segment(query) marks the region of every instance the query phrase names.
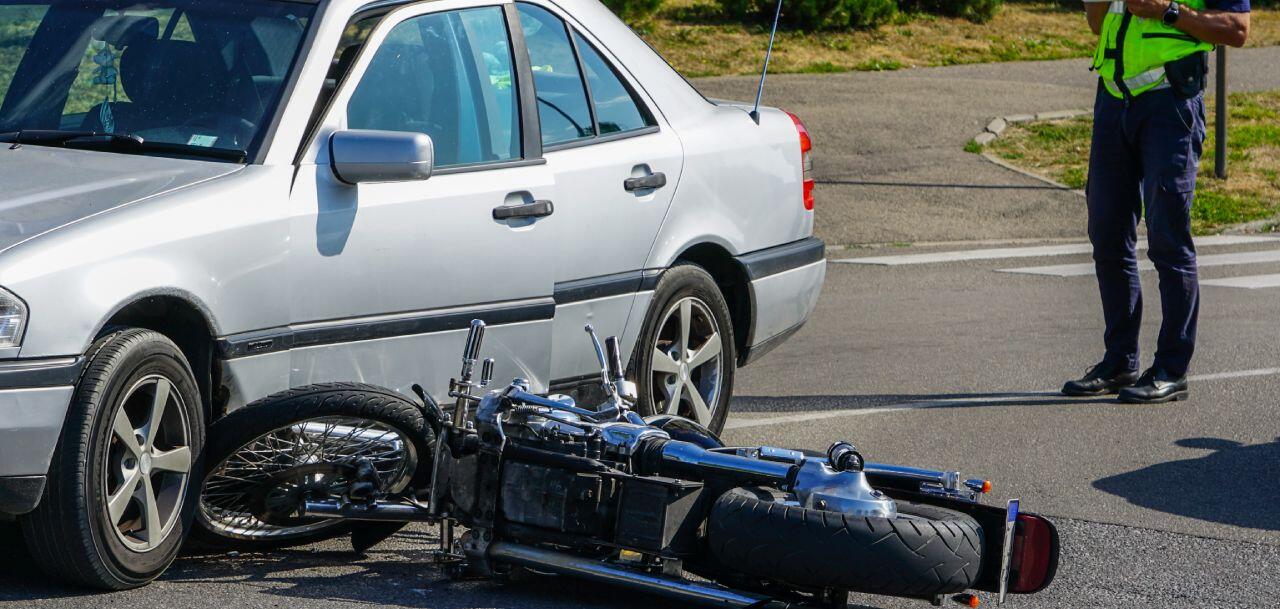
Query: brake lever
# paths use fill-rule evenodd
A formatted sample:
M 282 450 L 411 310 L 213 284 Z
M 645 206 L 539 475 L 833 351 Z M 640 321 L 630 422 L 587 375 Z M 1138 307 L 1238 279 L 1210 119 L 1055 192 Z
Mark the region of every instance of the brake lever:
M 605 387 L 606 394 L 612 395 L 612 390 L 610 372 L 610 368 L 607 357 L 599 339 L 591 324 L 585 324 L 584 329 L 588 334 L 591 340 L 599 364 L 601 369 L 600 374 L 601 382 Z

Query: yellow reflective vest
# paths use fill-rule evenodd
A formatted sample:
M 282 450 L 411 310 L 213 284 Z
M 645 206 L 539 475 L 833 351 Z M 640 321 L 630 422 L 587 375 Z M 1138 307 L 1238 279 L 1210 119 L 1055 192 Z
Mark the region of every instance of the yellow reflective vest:
M 1123 0 L 1110 2 L 1110 9 L 1105 19 L 1092 65 L 1100 74 L 1109 93 L 1120 99 L 1136 96 L 1161 86 L 1166 82 L 1165 64 L 1184 58 L 1197 52 L 1214 50 L 1214 46 L 1199 40 L 1158 19 L 1139 18 L 1129 13 Z M 1180 0 L 1179 4 L 1195 10 L 1205 10 L 1205 0 Z

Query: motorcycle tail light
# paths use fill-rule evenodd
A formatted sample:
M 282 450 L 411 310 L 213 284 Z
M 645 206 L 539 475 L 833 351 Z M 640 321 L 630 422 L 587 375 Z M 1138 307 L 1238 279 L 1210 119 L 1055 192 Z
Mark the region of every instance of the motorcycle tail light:
M 1011 564 L 1012 576 L 1009 583 L 1009 591 L 1016 593 L 1033 593 L 1044 589 L 1053 579 L 1057 569 L 1059 550 L 1059 541 L 1056 528 L 1051 522 L 1037 515 L 1024 513 L 1017 516 L 1017 531 L 1014 538 L 1014 547 Z

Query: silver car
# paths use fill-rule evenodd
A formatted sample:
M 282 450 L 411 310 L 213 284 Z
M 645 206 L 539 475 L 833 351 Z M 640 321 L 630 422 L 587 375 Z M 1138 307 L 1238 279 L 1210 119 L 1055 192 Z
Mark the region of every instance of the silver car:
M 205 428 L 212 419 L 272 392 L 319 381 L 363 381 L 406 391 L 414 383 L 442 392 L 471 318 L 488 321 L 487 354 L 508 365 L 499 378 L 525 377 L 540 391 L 570 392 L 597 368 L 581 344 L 583 323 L 622 337 L 646 414 L 679 413 L 719 430 L 727 416 L 735 371 L 786 339 L 812 313 L 824 278 L 824 244 L 813 237 L 811 139 L 798 118 L 768 107 L 753 116 L 741 105 L 706 100 L 597 0 L 319 0 L 0 0 L 0 497 L 0 517 L 17 517 L 35 559 L 47 572 L 74 582 L 115 589 L 141 585 L 169 564 L 193 522 Z

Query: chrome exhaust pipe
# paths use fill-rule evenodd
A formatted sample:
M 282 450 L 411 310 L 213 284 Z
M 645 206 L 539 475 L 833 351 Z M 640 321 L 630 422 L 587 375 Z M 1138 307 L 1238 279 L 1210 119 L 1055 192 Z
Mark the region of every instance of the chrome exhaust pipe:
M 705 584 L 631 570 L 602 562 L 555 551 L 507 542 L 494 542 L 488 547 L 487 556 L 489 560 L 499 563 L 525 567 L 627 588 L 676 600 L 710 607 L 766 609 L 798 609 L 798 605 L 738 592 L 709 583 Z
M 302 507 L 302 516 L 307 517 L 335 518 L 356 520 L 410 522 L 426 522 L 438 520 L 430 515 L 428 510 L 413 504 L 385 502 L 366 504 L 340 503 L 336 501 L 305 501 Z

